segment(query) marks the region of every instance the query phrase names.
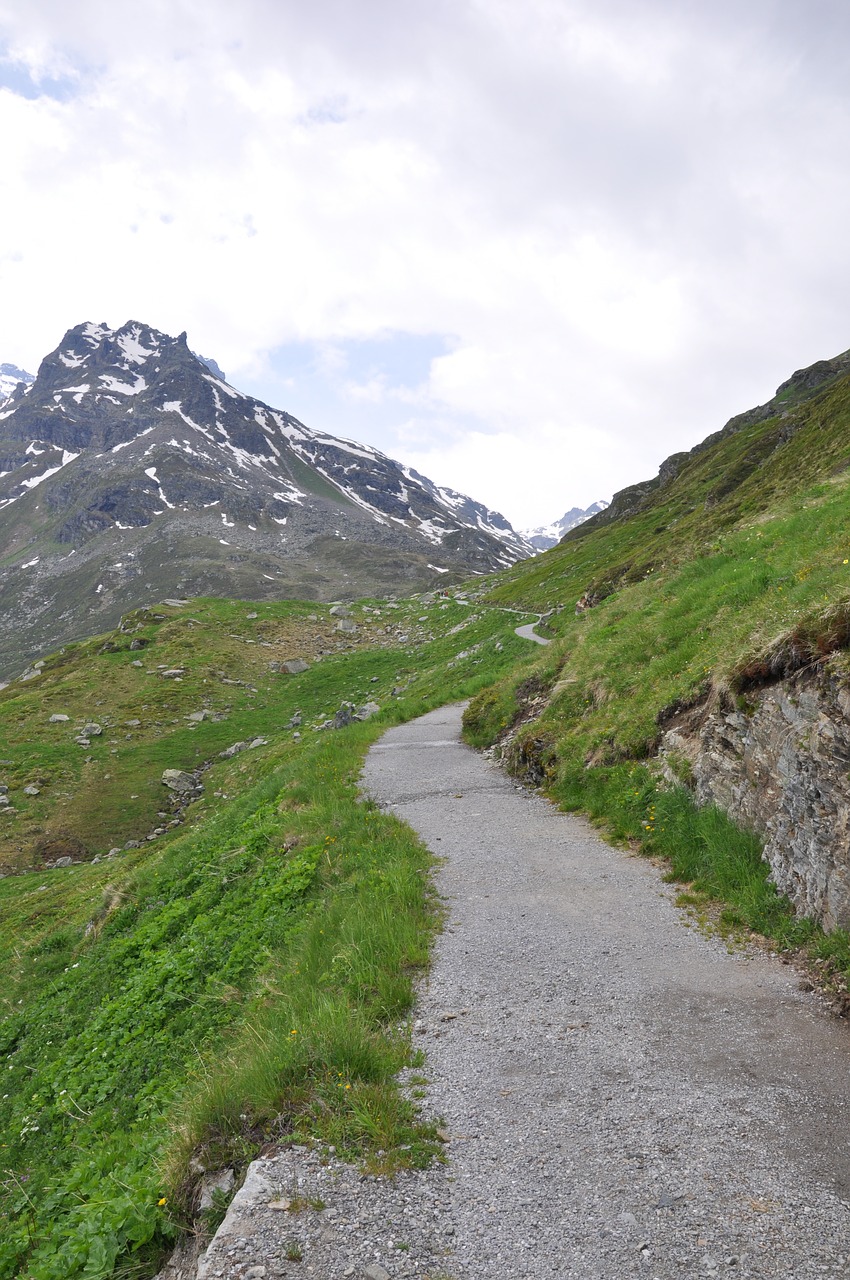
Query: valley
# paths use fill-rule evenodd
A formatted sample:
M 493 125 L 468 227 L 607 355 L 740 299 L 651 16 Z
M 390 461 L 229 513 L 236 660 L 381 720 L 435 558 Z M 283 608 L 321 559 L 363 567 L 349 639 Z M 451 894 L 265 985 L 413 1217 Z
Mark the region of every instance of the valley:
M 846 1009 L 850 950 L 840 884 L 848 862 L 842 781 L 818 771 L 827 754 L 841 773 L 850 745 L 847 712 L 850 561 L 850 379 L 842 356 L 794 374 L 770 403 L 735 419 L 694 451 L 667 460 L 657 478 L 626 491 L 548 552 L 481 573 L 469 566 L 403 589 L 328 593 L 326 601 L 242 598 L 170 589 L 124 605 L 115 593 L 112 627 L 86 639 L 57 613 L 54 646 L 26 650 L 0 695 L 0 834 L 4 1088 L 0 1276 L 53 1280 L 153 1274 L 181 1232 L 212 1230 L 230 1192 L 201 1205 L 215 1175 L 242 1171 L 268 1145 L 318 1141 L 377 1174 L 428 1164 L 443 1147 L 436 1127 L 397 1086 L 398 1071 L 422 1067 L 410 1024 L 415 978 L 424 971 L 443 910 L 431 886 L 432 854 L 395 815 L 359 798 L 358 780 L 366 748 L 390 727 L 466 698 L 465 737 L 563 808 L 589 814 L 613 843 L 663 861 L 684 911 L 733 947 L 758 940 L 801 966 L 840 1014 Z M 786 736 L 791 789 L 777 786 L 762 825 L 740 818 L 759 763 L 753 746 L 768 697 L 807 713 Z M 830 824 L 833 864 L 782 869 L 787 820 L 808 840 Z M 6 507 L 18 530 L 38 492 L 77 463 L 71 463 Z M 85 505 L 71 494 L 53 512 L 50 538 Z M 156 462 L 156 488 L 173 500 L 180 480 Z M 514 631 L 542 616 L 539 647 Z M 182 794 L 162 782 L 166 769 L 189 776 Z M 31 558 L 21 539 L 8 554 L 16 563 Z M 71 452 L 67 419 L 54 446 Z

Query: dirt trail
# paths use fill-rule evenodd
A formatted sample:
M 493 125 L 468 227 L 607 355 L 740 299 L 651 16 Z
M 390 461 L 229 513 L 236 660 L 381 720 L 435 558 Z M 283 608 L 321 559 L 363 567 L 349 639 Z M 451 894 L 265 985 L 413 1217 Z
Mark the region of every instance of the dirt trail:
M 449 915 L 418 1010 L 417 1041 L 427 1053 L 428 1108 L 445 1118 L 449 1164 L 384 1185 L 337 1167 L 323 1170 L 306 1151 L 254 1165 L 254 1191 L 230 1212 L 230 1245 L 246 1232 L 251 1244 L 210 1256 L 205 1276 L 248 1276 L 252 1265 L 286 1276 L 280 1222 L 264 1205 L 286 1177 L 320 1189 L 328 1210 L 298 1225 L 305 1269 L 320 1277 L 451 1277 L 455 1280 L 615 1280 L 631 1276 L 672 1280 L 700 1276 L 784 1277 L 793 1280 L 850 1274 L 850 1155 L 846 1138 L 850 1032 L 812 994 L 799 990 L 797 973 L 768 955 L 737 953 L 689 928 L 654 866 L 605 845 L 582 820 L 561 813 L 459 743 L 460 710 L 455 706 L 391 730 L 370 752 L 364 776 L 369 793 L 414 827 L 444 861 L 437 878 Z

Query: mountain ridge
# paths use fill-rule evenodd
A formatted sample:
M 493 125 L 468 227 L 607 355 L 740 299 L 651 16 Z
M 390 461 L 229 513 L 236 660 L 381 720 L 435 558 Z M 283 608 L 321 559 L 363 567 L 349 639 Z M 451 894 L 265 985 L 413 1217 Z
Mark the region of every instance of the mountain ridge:
M 50 645 L 111 627 L 125 610 L 170 595 L 225 595 L 257 600 L 285 596 L 325 599 L 411 590 L 506 566 L 534 551 L 500 514 L 397 463 L 373 447 L 310 429 L 293 416 L 238 391 L 221 377 L 217 363 L 191 353 L 185 333 L 174 338 L 135 320 L 116 330 L 89 322 L 70 328 L 30 383 L 18 382 L 0 409 L 0 612 L 7 618 L 15 601 L 16 625 L 0 622 L 0 675 Z
M 574 507 L 568 510 L 559 520 L 531 529 L 522 531 L 524 537 L 539 551 L 549 550 L 558 543 L 566 533 L 607 508 L 609 504 L 604 500 L 598 500 L 585 509 Z

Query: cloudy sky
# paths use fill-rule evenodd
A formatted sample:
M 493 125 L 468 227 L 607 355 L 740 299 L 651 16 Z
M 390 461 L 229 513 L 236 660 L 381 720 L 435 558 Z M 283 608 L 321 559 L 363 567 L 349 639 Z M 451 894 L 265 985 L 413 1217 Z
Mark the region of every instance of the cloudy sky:
M 840 0 L 409 0 L 0 0 L 0 359 L 33 370 L 71 324 L 138 319 L 174 334 L 187 329 L 192 348 L 219 361 L 231 382 L 319 428 L 368 442 L 503 511 L 518 528 L 544 522 L 654 473 L 665 455 L 695 443 L 734 413 L 766 399 L 794 369 L 850 347 L 850 5 Z

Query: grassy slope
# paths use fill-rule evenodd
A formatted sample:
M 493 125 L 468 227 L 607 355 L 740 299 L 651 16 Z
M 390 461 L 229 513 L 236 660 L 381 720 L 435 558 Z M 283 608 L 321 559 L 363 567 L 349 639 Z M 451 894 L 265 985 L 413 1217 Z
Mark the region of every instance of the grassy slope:
M 515 618 L 493 609 L 481 617 L 462 604 L 412 600 L 383 616 L 412 638 L 404 649 L 391 637 L 373 635 L 373 646 L 326 657 L 299 677 L 273 676 L 245 639 L 300 624 L 308 606 L 282 605 L 256 610 L 226 602 L 193 602 L 190 627 L 186 611 L 156 609 L 166 620 L 144 619 L 144 669 L 131 668 L 134 652 L 102 652 L 103 638 L 63 654 L 40 679 L 6 690 L 2 707 L 20 775 L 52 775 L 42 794 L 42 825 L 68 816 L 67 792 L 77 790 L 79 831 L 91 831 L 92 850 L 112 840 L 125 792 L 159 795 L 161 766 L 192 766 L 238 738 L 263 734 L 269 744 L 216 764 L 204 775 L 205 799 L 191 807 L 185 826 L 112 859 L 0 879 L 3 1096 L 0 1101 L 4 1172 L 0 1200 L 0 1276 L 62 1277 L 152 1274 L 164 1248 L 195 1208 L 188 1158 L 199 1153 L 206 1169 L 245 1163 L 266 1139 L 315 1132 L 382 1167 L 433 1155 L 434 1132 L 420 1125 L 392 1079 L 411 1054 L 404 1024 L 414 972 L 424 963 L 438 914 L 427 883 L 428 855 L 400 822 L 356 800 L 356 781 L 365 748 L 388 724 L 483 687 L 528 647 L 511 633 Z M 146 698 L 145 720 L 132 741 L 111 730 L 84 752 L 48 715 L 57 705 L 80 716 L 97 701 L 101 721 L 116 726 Z M 371 697 L 386 707 L 380 717 L 339 731 L 311 731 L 345 699 L 360 704 Z M 229 705 L 228 719 L 187 729 L 182 716 L 204 704 L 220 708 Z M 142 835 L 152 820 L 149 804 L 127 805 L 122 834 Z M 177 660 L 187 667 L 180 685 L 143 672 Z M 296 709 L 305 717 L 300 741 L 286 725 Z M 242 685 L 223 685 L 209 674 L 223 669 Z M 104 770 L 121 774 L 120 790 L 105 786 Z
M 503 575 L 486 599 L 541 609 L 564 606 L 549 622 L 557 642 L 476 698 L 465 717 L 469 740 L 483 746 L 513 730 L 508 755 L 512 767 L 543 780 L 552 797 L 566 807 L 582 809 L 602 821 L 613 836 L 669 858 L 675 876 L 728 903 L 726 921 L 759 930 L 791 946 L 807 942 L 836 966 L 838 987 L 845 988 L 850 967 L 850 945 L 840 930 L 827 940 L 807 921 L 797 921 L 770 886 L 758 843 L 715 811 L 697 813 L 685 788 L 666 794 L 647 765 L 657 745 L 665 716 L 678 707 L 702 701 L 747 707 L 747 693 L 755 684 L 805 665 L 822 665 L 843 681 L 850 675 L 850 527 L 848 523 L 850 380 L 841 379 L 779 420 L 770 419 L 720 441 L 690 460 L 669 487 L 656 491 L 636 515 L 565 543 L 531 564 Z M 577 617 L 573 605 L 587 589 L 604 598 Z
M 0 1100 L 6 1160 L 0 1276 L 67 1277 L 149 1273 L 171 1233 L 193 1208 L 188 1156 L 198 1151 L 207 1169 L 243 1161 L 269 1136 L 312 1131 L 372 1160 L 425 1159 L 434 1144 L 391 1081 L 410 1051 L 402 1031 L 413 971 L 424 962 L 436 916 L 427 888 L 427 855 L 400 823 L 354 800 L 356 775 L 365 745 L 389 723 L 454 698 L 478 694 L 466 721 L 473 741 L 488 742 L 515 725 L 514 763 L 538 770 L 557 800 L 600 817 L 613 835 L 674 857 L 672 873 L 732 902 L 728 923 L 755 926 L 796 945 L 811 935 L 767 886 L 757 843 L 713 812 L 696 814 L 684 790 L 660 794 L 648 764 L 665 708 L 702 697 L 730 697 L 777 662 L 820 655 L 843 676 L 850 597 L 847 503 L 849 387 L 845 379 L 798 405 L 785 417 L 747 427 L 696 456 L 632 518 L 587 533 L 476 588 L 488 594 L 472 608 L 410 601 L 379 623 L 398 622 L 410 640 L 373 633 L 364 647 L 329 657 L 300 677 L 270 677 L 268 658 L 314 654 L 329 626 L 308 626 L 308 605 L 249 606 L 207 601 L 144 623 L 143 670 L 96 642 L 69 650 L 38 680 L 0 695 L 15 808 L 2 850 L 8 865 L 29 866 L 39 836 L 76 821 L 91 853 L 145 834 L 158 819 L 161 769 L 216 759 L 184 827 L 110 861 L 0 880 L 5 944 L 0 960 L 7 1097 Z M 284 729 L 294 709 L 311 721 L 370 696 L 385 706 L 380 718 L 329 735 Z M 559 610 L 549 623 L 556 642 L 543 652 L 516 640 L 504 608 Z M 88 750 L 73 746 L 69 729 L 47 724 L 51 710 L 101 720 L 107 730 Z M 270 744 L 225 762 L 215 752 L 257 733 Z M 178 686 L 152 673 L 160 663 L 186 663 L 187 675 Z M 229 716 L 190 728 L 184 716 L 203 707 Z M 605 599 L 579 619 L 575 602 L 588 588 Z M 20 788 L 37 773 L 45 785 L 30 806 Z M 814 944 L 846 964 L 845 939 Z

